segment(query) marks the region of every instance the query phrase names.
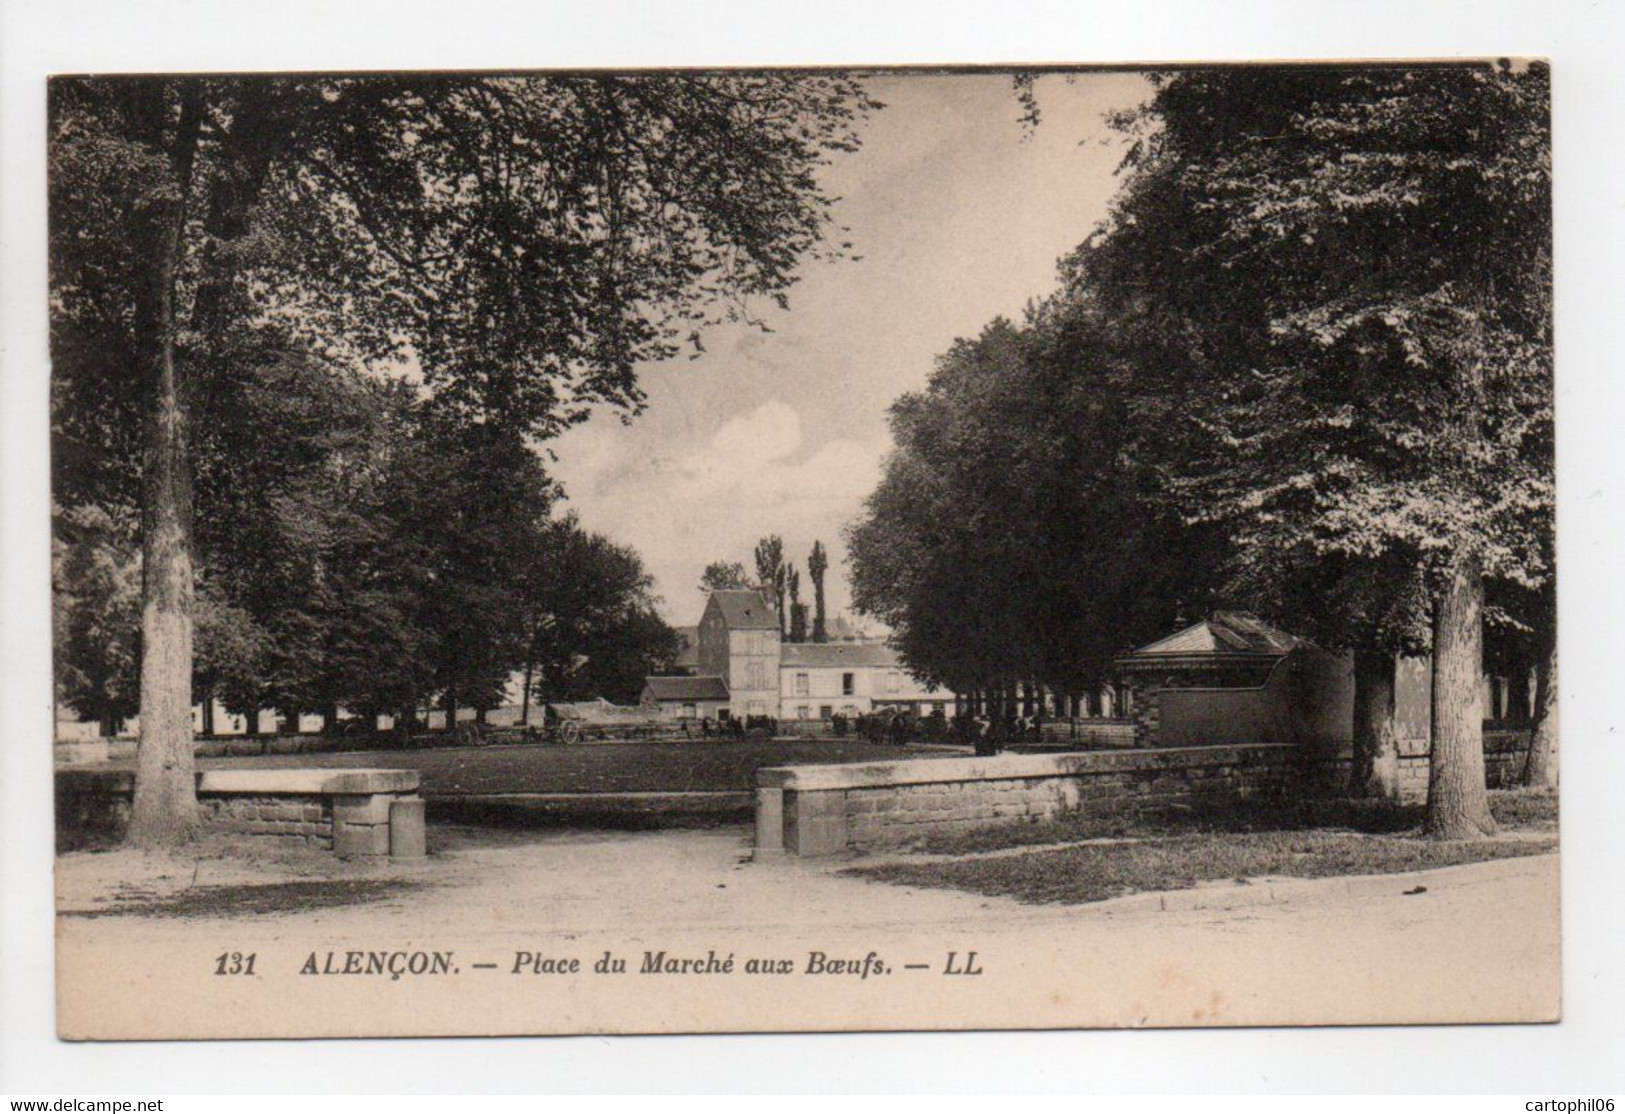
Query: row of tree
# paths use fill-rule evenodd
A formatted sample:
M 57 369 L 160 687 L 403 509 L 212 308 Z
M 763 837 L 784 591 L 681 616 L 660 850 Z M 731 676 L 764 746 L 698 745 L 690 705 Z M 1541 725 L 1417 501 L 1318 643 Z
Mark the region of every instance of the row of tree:
M 1493 830 L 1485 796 L 1479 694 L 1485 661 L 1516 677 L 1539 673 L 1538 709 L 1549 712 L 1555 671 L 1548 72 L 1541 66 L 1231 68 L 1163 75 L 1145 107 L 1114 122 L 1135 139 L 1109 220 L 1062 264 L 1062 286 L 1016 325 L 1001 320 L 942 356 L 926 390 L 903 397 L 891 411 L 896 450 L 850 539 L 857 604 L 892 625 L 911 666 L 933 681 L 986 692 L 1033 679 L 1066 693 L 1100 682 L 1113 655 L 1165 630 L 1178 611 L 1222 600 L 1247 606 L 1356 659 L 1355 793 L 1394 793 L 1393 660 L 1397 652 L 1433 654 L 1431 830 L 1452 837 Z M 1543 713 L 1530 776 L 1545 778 L 1552 719 Z
M 333 728 L 342 709 L 368 723 L 388 712 L 406 729 L 430 699 L 483 712 L 502 703 L 510 676 L 524 670 L 524 699 L 636 698 L 644 676 L 668 666 L 676 651 L 676 634 L 657 616 L 650 578 L 636 553 L 583 529 L 571 514 L 559 513 L 559 495 L 537 456 L 521 441 L 483 426 L 475 433 L 450 427 L 402 385 L 349 373 L 295 352 L 267 350 L 263 362 L 240 362 L 223 398 L 199 400 L 195 413 L 206 434 L 193 444 L 196 581 L 192 692 L 202 705 L 209 734 L 216 699 L 256 732 L 262 707 L 290 716 L 316 712 Z M 140 559 L 137 509 L 73 463 L 85 441 L 129 416 L 85 402 L 59 418 L 57 566 L 58 684 L 61 699 L 108 730 L 140 711 Z
M 576 619 L 511 598 L 509 532 L 551 533 L 541 522 L 546 485 L 529 448 L 602 408 L 640 410 L 639 363 L 670 357 L 718 318 L 751 319 L 754 299 L 783 302 L 801 261 L 845 254 L 817 169 L 857 145 L 860 120 L 876 107 L 855 79 L 832 73 L 202 75 L 53 79 L 48 132 L 55 462 L 66 596 L 88 595 L 81 571 L 109 590 L 131 579 L 128 550 L 96 549 L 90 533 L 140 548 L 139 737 L 130 840 L 145 845 L 185 840 L 197 827 L 191 731 L 194 673 L 228 688 L 243 681 L 242 660 L 260 661 L 261 700 L 393 702 L 432 686 L 463 700 L 486 698 L 502 659 Z M 312 411 L 309 431 L 257 419 L 288 399 L 254 397 L 278 366 L 290 377 L 338 377 L 326 405 L 359 407 L 352 426 L 330 430 L 331 410 Z M 93 685 L 128 669 L 129 646 L 76 671 Z M 64 624 L 88 638 L 116 612 L 66 608 Z M 411 403 L 379 405 L 368 379 L 399 380 Z M 380 642 L 397 669 L 374 675 L 359 666 Z M 352 484 L 355 500 L 328 505 L 328 484 Z M 604 545 L 564 526 L 561 547 Z M 260 492 L 242 507 L 210 491 Z M 204 625 L 217 601 L 221 641 Z
M 773 596 L 779 618 L 781 638 L 789 642 L 825 642 L 829 640 L 825 590 L 828 556 L 821 541 L 815 540 L 806 563 L 814 597 L 811 612 L 801 596 L 801 575 L 794 563 L 785 561 L 783 539 L 776 534 L 759 539 L 753 554 L 755 577 L 753 582 L 742 562 L 714 561 L 707 565 L 701 576 L 700 587 L 701 592 L 758 587 Z

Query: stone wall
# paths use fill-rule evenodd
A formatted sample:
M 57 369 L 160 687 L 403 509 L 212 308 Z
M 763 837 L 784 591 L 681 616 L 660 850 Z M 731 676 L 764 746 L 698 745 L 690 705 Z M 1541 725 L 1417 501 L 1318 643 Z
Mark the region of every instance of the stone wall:
M 1486 728 L 1484 732 L 1484 752 L 1487 786 L 1492 789 L 1516 787 L 1519 783 L 1528 750 L 1530 734 L 1528 729 Z M 1427 739 L 1401 738 L 1398 777 L 1401 801 L 1413 803 L 1426 800 L 1430 763 Z M 1348 782 L 1350 759 L 1345 750 L 1333 757 L 1322 758 L 1315 763 L 1313 784 L 1318 790 L 1338 793 Z
M 293 846 L 309 846 L 330 849 L 334 846 L 330 798 L 310 794 L 201 796 L 198 804 L 206 827 L 242 835 L 270 837 Z
M 758 771 L 758 853 L 765 856 L 781 850 L 804 856 L 900 844 L 921 836 L 969 830 L 1010 822 L 1040 820 L 1083 809 L 1108 812 L 1286 792 L 1299 778 L 1301 748 L 1286 743 L 1260 745 L 1026 755 L 769 769 Z
M 1058 718 L 1044 721 L 1041 729 L 1042 739 L 1047 744 L 1067 745 L 1083 749 L 1131 748 L 1135 746 L 1135 727 L 1132 719 L 1100 718 L 1080 718 L 1072 719 Z
M 926 836 L 1050 818 L 1070 812 L 1100 813 L 1271 795 L 1340 793 L 1348 781 L 1348 754 L 1285 743 L 1254 744 L 1033 754 L 1005 754 L 989 758 L 924 759 L 862 764 L 762 769 L 757 778 L 757 857 L 787 852 L 807 856 L 898 845 Z M 1528 747 L 1528 731 L 1485 730 L 1486 782 L 1491 789 L 1516 785 Z M 1425 801 L 1429 760 L 1426 753 L 1402 753 L 1399 772 L 1403 800 Z
M 423 803 L 418 791 L 420 776 L 417 771 L 373 769 L 279 769 L 271 770 L 209 770 L 196 775 L 200 818 L 206 830 L 275 841 L 281 845 L 331 850 L 341 857 L 384 856 L 416 857 L 424 854 Z M 129 770 L 67 768 L 56 772 L 57 849 L 71 850 L 94 843 L 121 839 L 128 825 L 135 778 Z

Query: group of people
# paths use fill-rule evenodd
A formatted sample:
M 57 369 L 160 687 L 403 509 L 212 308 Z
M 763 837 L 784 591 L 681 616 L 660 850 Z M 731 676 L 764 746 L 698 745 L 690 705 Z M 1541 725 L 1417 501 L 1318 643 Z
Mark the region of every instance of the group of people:
M 1012 711 L 1002 715 L 982 713 L 957 715 L 950 721 L 940 708 L 923 717 L 902 708 L 882 708 L 852 716 L 836 714 L 830 722 L 837 737 L 851 733 L 872 743 L 888 743 L 901 746 L 914 741 L 945 741 L 952 739 L 972 746 L 978 755 L 993 754 L 1014 743 L 1042 740 L 1043 714 L 1022 715 Z M 680 721 L 683 737 L 722 738 L 741 738 L 754 729 L 772 734 L 776 725 L 769 717 L 751 717 L 749 721 L 736 717 L 715 720 L 707 718 Z
M 969 742 L 977 755 L 993 755 L 1012 743 L 1042 741 L 1043 716 L 1039 712 L 1029 715 L 1020 715 L 1012 711 L 1003 715 L 980 713 L 959 716 L 954 720 L 956 733 L 962 741 Z

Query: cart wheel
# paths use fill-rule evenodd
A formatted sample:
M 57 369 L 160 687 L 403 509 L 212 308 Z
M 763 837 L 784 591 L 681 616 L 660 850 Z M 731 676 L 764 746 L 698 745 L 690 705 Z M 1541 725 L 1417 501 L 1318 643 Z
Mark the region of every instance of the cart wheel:
M 581 738 L 581 729 L 579 725 L 573 722 L 567 722 L 560 728 L 560 740 L 565 745 L 572 745 L 579 742 Z

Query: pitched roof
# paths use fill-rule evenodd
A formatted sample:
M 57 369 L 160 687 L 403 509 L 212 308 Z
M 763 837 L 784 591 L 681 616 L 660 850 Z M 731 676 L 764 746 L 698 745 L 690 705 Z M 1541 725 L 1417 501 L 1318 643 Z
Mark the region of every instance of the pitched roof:
M 895 648 L 886 642 L 785 643 L 781 649 L 781 664 L 786 667 L 876 667 L 901 668 L 900 658 Z
M 1303 640 L 1266 623 L 1250 613 L 1238 611 L 1216 611 L 1210 617 L 1171 635 L 1133 651 L 1131 657 L 1242 654 L 1284 655 L 1300 644 Z
M 779 623 L 775 606 L 757 589 L 726 589 L 711 592 L 710 598 L 720 609 L 726 626 L 731 630 L 764 629 L 779 630 Z
M 645 698 L 660 701 L 728 700 L 731 696 L 724 678 L 713 676 L 648 676 L 644 692 Z
M 698 626 L 693 626 L 675 627 L 679 649 L 672 663 L 676 668 L 693 669 L 698 667 Z

